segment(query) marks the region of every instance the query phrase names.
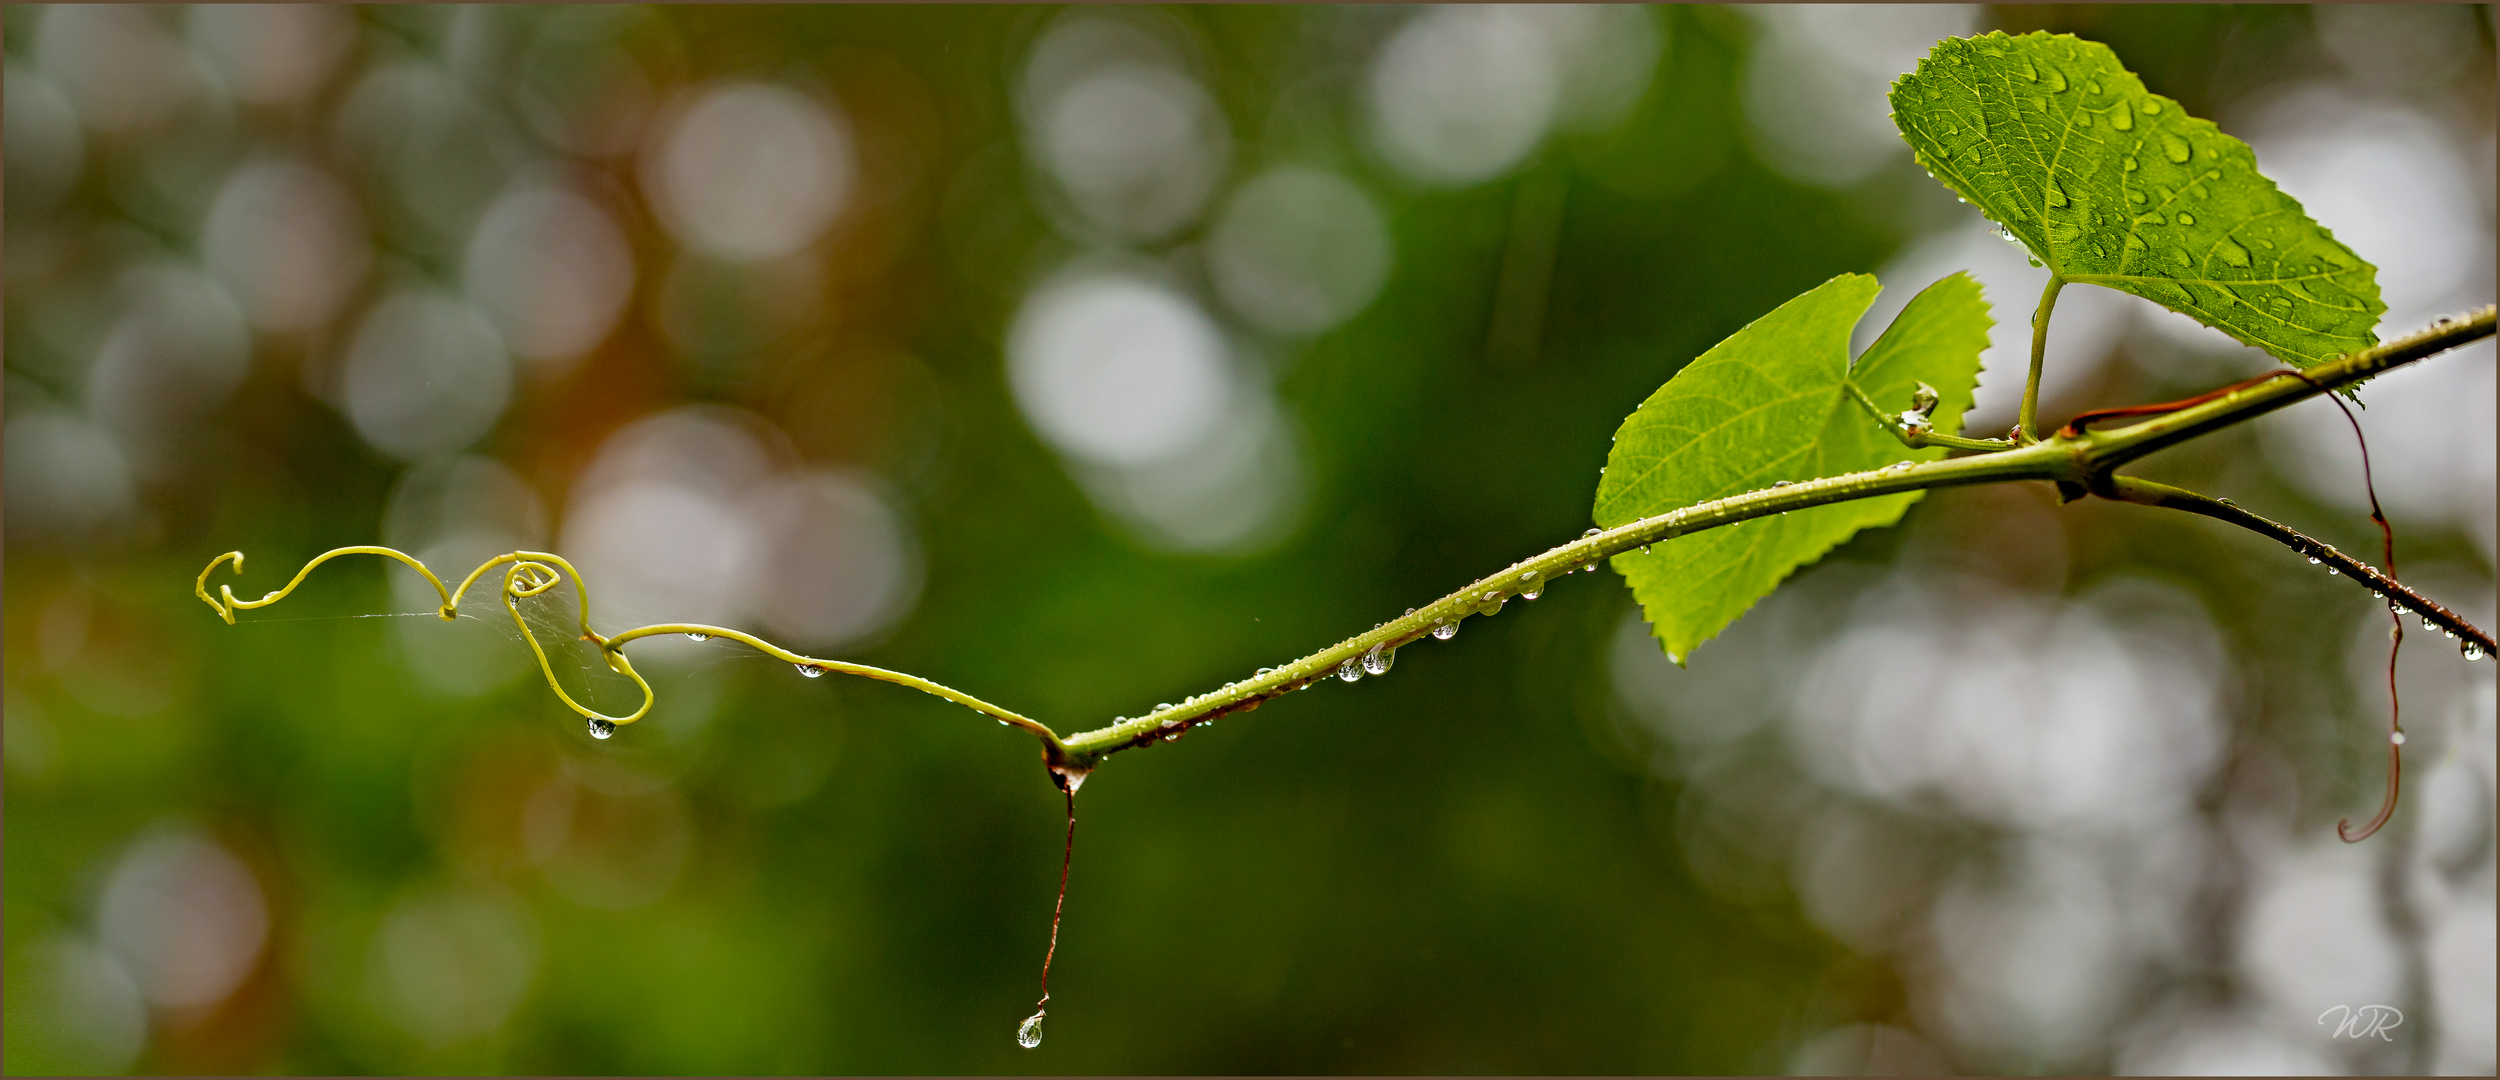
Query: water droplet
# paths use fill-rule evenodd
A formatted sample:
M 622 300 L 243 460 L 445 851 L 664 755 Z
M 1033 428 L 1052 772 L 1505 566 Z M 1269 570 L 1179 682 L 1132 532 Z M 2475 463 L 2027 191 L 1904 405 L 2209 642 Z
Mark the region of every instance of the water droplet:
M 588 732 L 592 738 L 599 740 L 606 740 L 613 736 L 616 730 L 616 724 L 603 718 L 593 717 L 588 719 L 587 724 Z
M 2312 555 L 2307 558 L 2307 562 L 2312 565 L 2319 565 L 2322 561 L 2319 557 Z
M 2250 265 L 2250 256 L 2246 249 L 2235 242 L 2225 239 L 2217 247 L 2216 252 L 2226 264 L 2236 267 L 2246 267 Z
M 2161 110 L 2160 102 L 2156 99 L 2146 101 L 2143 106 L 2143 111 L 2148 114 L 2158 114 Z
M 1261 676 L 1265 676 L 1272 673 L 1276 670 L 1274 667 L 1263 667 L 1257 670 L 1257 675 Z
M 2047 112 L 2049 107 L 2048 99 L 2044 96 L 2035 96 L 2029 99 L 2035 111 L 2043 113 Z
M 797 671 L 803 676 L 810 679 L 819 678 L 825 673 L 824 669 L 810 664 L 795 664 Z
M 2131 108 L 2124 103 L 2120 103 L 2110 115 L 2110 123 L 2113 128 L 2120 131 L 2128 131 L 2133 129 L 2134 121 Z
M 1169 703 L 1159 703 L 1156 707 L 1155 712 L 1170 711 L 1174 706 Z
M 1603 530 L 1600 528 L 1592 527 L 1582 534 L 1582 539 L 1598 536 Z
M 2146 201 L 2146 196 L 2142 191 L 2131 189 L 2127 193 L 2128 201 L 2140 205 Z
M 2124 159 L 2123 167 L 2125 172 L 2132 172 L 2137 170 L 2139 166 L 2137 158 L 2130 156 Z
M 2168 159 L 2175 163 L 2185 163 L 2191 158 L 2191 150 L 2189 144 L 2182 140 L 2172 136 L 2164 135 L 2161 139 L 2163 150 Z
M 703 642 L 709 640 L 708 634 L 690 632 L 683 635 L 686 639 L 696 642 Z
M 2040 77 L 2031 62 L 2025 61 L 2017 71 L 2026 81 L 2038 81 Z
M 1167 718 L 1159 724 L 1162 729 L 1168 730 L 1179 726 L 1180 722 L 1178 718 Z
M 2124 246 L 2127 250 L 2145 250 L 2147 246 L 2140 237 L 2130 233 L 2125 237 Z
M 1446 641 L 1454 637 L 1458 631 L 1457 622 L 1439 624 L 1431 632 L 1431 636 L 1438 640 Z
M 2048 86 L 2052 92 L 2065 92 L 2069 86 L 2068 82 L 2062 73 L 2053 68 L 2045 70 L 2045 78 Z
M 2328 573 L 2332 576 L 2340 576 L 2340 570 L 2330 565 L 2327 569 Z
M 1374 676 L 1385 675 L 1390 669 L 1394 660 L 1394 651 L 1386 649 L 1385 644 L 1377 644 L 1362 658 L 1362 666 L 1365 673 Z
M 1022 1048 L 1029 1049 L 1037 1048 L 1042 1041 L 1041 1024 L 1047 1012 L 1037 1011 L 1037 1013 L 1024 1020 L 1017 1031 L 1016 1038 L 1017 1042 Z
M 1343 681 L 1350 683 L 1358 681 L 1364 676 L 1356 660 L 1350 658 L 1342 663 L 1336 674 Z
M 2469 639 L 2462 642 L 2460 652 L 2464 659 L 2468 661 L 2479 661 L 2485 657 L 2486 651 L 2479 642 Z
M 2399 746 L 2404 745 L 2406 741 L 2406 735 L 2401 731 L 2391 732 L 2390 739 L 2391 744 Z
M 2090 127 L 2092 123 L 2091 113 L 2087 112 L 2079 112 L 2075 113 L 2075 121 L 2078 126 L 2083 127 Z
M 2179 225 L 2194 225 L 2196 220 L 2191 213 L 2182 212 L 2177 215 L 2176 220 Z

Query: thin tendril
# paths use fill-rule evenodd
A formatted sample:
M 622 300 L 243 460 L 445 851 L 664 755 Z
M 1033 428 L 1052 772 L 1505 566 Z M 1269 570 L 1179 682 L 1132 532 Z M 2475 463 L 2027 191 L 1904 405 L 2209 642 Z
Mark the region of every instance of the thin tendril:
M 844 661 L 822 659 L 796 654 L 745 631 L 702 624 L 678 623 L 647 625 L 609 636 L 600 635 L 590 626 L 588 589 L 578 571 L 563 557 L 543 552 L 518 551 L 496 556 L 481 564 L 452 589 L 420 561 L 395 549 L 373 545 L 336 548 L 311 559 L 286 585 L 255 600 L 239 600 L 227 584 L 212 595 L 206 584 L 213 570 L 230 561 L 239 575 L 244 555 L 238 551 L 217 556 L 199 575 L 194 593 L 231 626 L 236 612 L 268 606 L 290 594 L 320 565 L 343 554 L 372 554 L 396 560 L 417 571 L 443 600 L 436 614 L 447 622 L 460 617 L 459 602 L 469 588 L 495 567 L 505 566 L 499 597 L 534 655 L 549 687 L 569 709 L 594 722 L 623 726 L 644 717 L 654 705 L 654 691 L 621 650 L 625 644 L 641 638 L 667 634 L 691 634 L 735 640 L 801 668 L 855 675 L 905 686 L 947 699 L 1033 734 L 1043 743 L 1045 761 L 1055 767 L 1065 760 L 1066 746 L 1050 728 L 1029 718 L 917 676 Z M 578 599 L 580 640 L 595 646 L 611 670 L 632 680 L 643 695 L 642 703 L 631 715 L 609 716 L 583 705 L 566 692 L 552 671 L 552 662 L 518 602 L 552 591 L 569 577 Z
M 1066 844 L 1063 853 L 1063 865 L 1054 910 L 1048 947 L 1041 970 L 1041 995 L 1037 1002 L 1037 1012 L 1026 1022 L 1029 1024 L 1046 1016 L 1046 1004 L 1049 999 L 1048 982 L 1062 918 L 1072 856 L 1076 824 L 1074 804 L 1076 795 L 1075 787 L 1071 785 L 1065 788 L 1067 824 Z
M 2386 787 L 2378 813 L 2356 834 L 2348 831 L 2349 819 L 2340 819 L 2336 827 L 2339 838 L 2348 843 L 2357 843 L 2372 836 L 2390 820 L 2396 808 L 2400 791 L 2402 734 L 2397 682 L 2397 662 L 2403 638 L 2403 625 L 2398 609 L 2391 603 L 2388 610 L 2393 625 L 2387 671 L 2387 681 L 2390 710 L 2387 745 L 2388 763 Z M 2371 507 L 2371 519 L 2382 530 L 2384 562 L 2389 579 L 2398 577 L 2392 526 L 2384 514 L 2376 495 L 2366 437 L 2349 407 L 2333 393 L 2321 394 L 2336 405 L 2354 432 L 2360 451 L 2365 487 Z M 2298 372 L 2283 372 L 2317 387 L 2317 382 Z
M 2391 582 L 2398 579 L 2393 530 L 2377 498 L 2366 436 L 2350 408 L 2340 397 L 2308 375 L 2295 370 L 2281 369 L 2186 399 L 2170 402 L 2085 411 L 2074 416 L 2057 434 L 2067 438 L 2079 437 L 2085 426 L 2095 420 L 2129 416 L 2156 415 L 2184 409 L 2282 376 L 2298 379 L 2321 391 L 2321 395 L 2335 405 L 2354 432 L 2360 453 L 2365 487 L 2370 506 L 2370 519 L 2382 531 L 2384 575 Z M 2390 706 L 2387 746 L 2388 762 L 2387 781 L 2382 803 L 2375 816 L 2355 834 L 2348 818 L 2337 821 L 2337 834 L 2347 844 L 2369 839 L 2390 820 L 2400 798 L 2402 733 L 2396 672 L 2403 636 L 2402 618 L 2397 604 L 2391 599 L 2389 607 L 2392 628 L 2387 677 Z

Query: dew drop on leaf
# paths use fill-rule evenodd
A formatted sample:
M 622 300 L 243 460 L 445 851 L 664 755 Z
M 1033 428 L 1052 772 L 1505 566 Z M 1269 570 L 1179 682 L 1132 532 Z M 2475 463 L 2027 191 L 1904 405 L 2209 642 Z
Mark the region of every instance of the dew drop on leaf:
M 2126 103 L 2121 102 L 2110 116 L 2110 126 L 2119 131 L 2131 131 L 2134 125 L 2132 110 Z
M 2250 256 L 2245 248 L 2233 241 L 2225 239 L 2217 247 L 2216 252 L 2226 264 L 2236 267 L 2248 267 L 2251 262 Z M 2277 296 L 2278 301 L 2283 299 Z
M 2184 226 L 2193 225 L 2197 222 L 2195 218 L 2191 213 L 2182 212 L 2177 215 L 2176 222 Z
M 2185 163 L 2191 158 L 2191 149 L 2185 141 L 2172 136 L 2164 135 L 2161 140 L 2165 154 L 2173 163 Z
M 2155 100 L 2147 100 L 2144 104 L 2143 109 L 2148 114 L 2157 114 L 2162 110 L 2158 100 Z

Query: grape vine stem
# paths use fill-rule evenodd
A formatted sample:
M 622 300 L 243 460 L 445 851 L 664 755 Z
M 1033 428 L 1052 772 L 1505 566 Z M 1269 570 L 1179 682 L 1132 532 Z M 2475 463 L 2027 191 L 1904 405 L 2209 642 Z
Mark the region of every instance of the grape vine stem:
M 2088 492 L 2119 500 L 2186 510 L 2258 532 L 2336 568 L 2348 577 L 2442 629 L 2495 651 L 2490 635 L 2388 576 L 2330 547 L 2226 502 L 2113 473 L 2127 462 L 2493 335 L 2495 308 L 2485 308 L 2305 370 L 2301 379 L 2270 379 L 2241 384 L 2128 426 L 2078 431 L 2066 428 L 2021 446 L 1732 494 L 1590 534 L 1516 563 L 1371 630 L 1173 705 L 1064 738 L 1037 720 L 919 677 L 855 663 L 804 656 L 734 628 L 692 623 L 653 624 L 602 637 L 590 625 L 587 589 L 568 561 L 547 552 L 514 552 L 488 560 L 453 590 L 411 556 L 372 545 L 334 549 L 313 559 L 287 585 L 256 600 L 239 600 L 227 585 L 210 594 L 207 576 L 228 560 L 241 572 L 241 552 L 222 554 L 201 573 L 196 594 L 230 624 L 238 611 L 270 605 L 294 590 L 316 566 L 340 555 L 373 553 L 416 568 L 442 597 L 441 617 L 454 618 L 461 595 L 491 568 L 505 566 L 502 601 L 534 650 L 547 680 L 569 707 L 595 723 L 631 724 L 651 708 L 651 690 L 623 655 L 623 645 L 647 637 L 679 633 L 734 641 L 800 667 L 885 681 L 941 697 L 1035 736 L 1055 783 L 1068 789 L 1113 752 L 1178 738 L 1192 728 L 1326 679 L 1378 650 L 1387 652 L 1501 606 L 1516 595 L 1539 591 L 1561 576 L 1655 543 L 1763 516 L 1906 492 L 2017 481 L 2054 481 L 2073 498 Z M 612 669 L 633 679 L 643 694 L 642 707 L 622 717 L 598 713 L 565 694 L 517 604 L 551 589 L 568 577 L 580 596 L 581 639 L 598 647 Z

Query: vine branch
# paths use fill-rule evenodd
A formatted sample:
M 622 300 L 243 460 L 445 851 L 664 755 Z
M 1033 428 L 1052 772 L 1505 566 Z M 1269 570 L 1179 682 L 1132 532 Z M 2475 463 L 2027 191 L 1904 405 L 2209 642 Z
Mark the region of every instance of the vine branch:
M 2257 530 L 2320 559 L 2397 604 L 2490 651 L 2491 638 L 2451 612 L 2332 548 L 2222 501 L 2111 474 L 2120 464 L 2494 334 L 2494 308 L 2487 307 L 2309 369 L 2298 379 L 2267 379 L 2233 386 L 2147 420 L 2106 430 L 2063 429 L 2018 447 L 1836 476 L 1730 495 L 1589 534 L 1505 568 L 1397 618 L 1293 661 L 1134 718 L 1062 738 L 1042 723 L 917 676 L 843 661 L 803 656 L 733 628 L 690 623 L 653 624 L 602 637 L 590 627 L 587 589 L 569 563 L 547 552 L 514 552 L 491 559 L 450 590 L 422 562 L 390 548 L 366 546 L 339 548 L 314 558 L 286 586 L 252 602 L 237 599 L 226 585 L 213 597 L 205 586 L 210 573 L 230 559 L 240 573 L 241 552 L 222 554 L 201 573 L 196 594 L 231 625 L 236 611 L 263 607 L 288 595 L 320 564 L 344 554 L 372 554 L 395 559 L 419 571 L 443 598 L 440 616 L 454 619 L 460 597 L 486 570 L 507 565 L 502 600 L 536 653 L 543 673 L 568 706 L 594 723 L 629 724 L 649 711 L 652 692 L 621 651 L 632 640 L 672 633 L 732 639 L 808 671 L 831 671 L 895 683 L 952 701 L 1037 737 L 1053 780 L 1066 791 L 1111 753 L 1181 737 L 1190 729 L 1332 676 L 1384 672 L 1396 649 L 1426 636 L 1449 637 L 1469 616 L 1497 614 L 1514 595 L 1533 599 L 1554 580 L 1575 571 L 1595 571 L 1603 559 L 1685 535 L 1765 516 L 1868 498 L 1948 487 L 2031 480 L 2199 513 Z M 581 639 L 597 646 L 612 668 L 634 680 L 645 696 L 642 707 L 622 718 L 602 715 L 565 696 L 516 603 L 558 585 L 558 570 L 572 579 L 580 598 Z

